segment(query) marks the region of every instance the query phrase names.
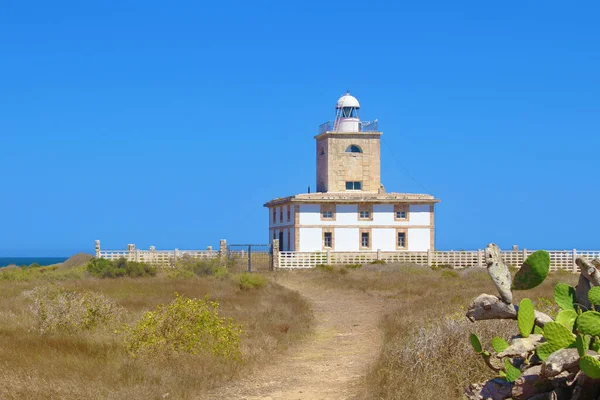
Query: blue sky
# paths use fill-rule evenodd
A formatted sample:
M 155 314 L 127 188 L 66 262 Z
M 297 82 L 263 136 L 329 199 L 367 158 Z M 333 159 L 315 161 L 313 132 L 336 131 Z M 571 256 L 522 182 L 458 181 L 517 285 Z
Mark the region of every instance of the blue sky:
M 4 2 L 0 10 L 0 245 L 0 256 L 68 255 L 77 251 L 93 251 L 94 239 L 101 239 L 103 248 L 123 248 L 130 242 L 141 248 L 203 248 L 225 238 L 231 243 L 268 241 L 268 212 L 261 205 L 273 198 L 304 192 L 315 185 L 314 137 L 319 124 L 332 118 L 336 99 L 348 89 L 361 101 L 363 119 L 379 119 L 382 132 L 382 181 L 388 191 L 432 193 L 443 201 L 436 207 L 437 247 L 441 249 L 475 249 L 493 241 L 506 248 L 514 244 L 529 248 L 598 248 L 600 186 L 598 153 L 600 120 L 600 36 L 598 3 L 530 2 L 384 2 L 180 1 L 34 2 Z

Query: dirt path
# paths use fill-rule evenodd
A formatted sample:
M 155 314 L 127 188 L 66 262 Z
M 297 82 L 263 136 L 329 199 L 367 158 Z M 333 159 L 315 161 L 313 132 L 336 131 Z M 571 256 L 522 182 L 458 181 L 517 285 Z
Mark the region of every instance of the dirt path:
M 277 282 L 290 289 L 298 291 L 312 303 L 315 316 L 315 330 L 313 335 L 280 355 L 274 357 L 271 363 L 251 376 L 219 389 L 217 393 L 202 397 L 209 399 L 245 399 L 249 400 L 302 399 L 350 399 L 358 393 L 361 378 L 378 355 L 381 342 L 381 335 L 378 324 L 383 313 L 392 306 L 389 300 L 355 290 L 327 289 L 303 279 L 301 272 L 283 274 L 277 277 Z

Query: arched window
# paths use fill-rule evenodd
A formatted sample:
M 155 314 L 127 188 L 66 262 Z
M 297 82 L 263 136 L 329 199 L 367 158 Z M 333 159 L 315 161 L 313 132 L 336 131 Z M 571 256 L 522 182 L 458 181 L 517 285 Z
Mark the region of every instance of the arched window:
M 321 147 L 319 154 L 320 155 L 324 155 L 325 153 L 324 147 Z
M 351 145 L 347 147 L 346 152 L 351 153 L 362 153 L 362 149 L 359 146 L 355 145 Z

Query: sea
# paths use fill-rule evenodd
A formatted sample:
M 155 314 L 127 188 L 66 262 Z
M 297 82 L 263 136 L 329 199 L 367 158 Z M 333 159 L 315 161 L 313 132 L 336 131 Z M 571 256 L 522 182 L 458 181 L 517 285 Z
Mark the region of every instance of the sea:
M 19 266 L 26 265 L 28 266 L 34 263 L 36 263 L 41 266 L 45 266 L 60 263 L 65 261 L 68 257 L 0 257 L 0 267 L 4 267 L 10 265 L 15 265 Z

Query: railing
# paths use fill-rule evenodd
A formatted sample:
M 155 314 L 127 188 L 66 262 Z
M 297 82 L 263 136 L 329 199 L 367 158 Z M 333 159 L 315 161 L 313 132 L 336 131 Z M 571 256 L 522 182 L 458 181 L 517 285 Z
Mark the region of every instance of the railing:
M 142 262 L 164 267 L 171 266 L 179 259 L 186 257 L 190 257 L 196 259 L 210 259 L 218 257 L 220 253 L 219 251 L 207 250 L 140 250 L 136 249 L 131 251 L 125 250 L 100 250 L 99 257 L 110 260 L 117 260 L 121 258 L 125 258 L 129 261 Z
M 486 267 L 483 250 L 474 251 L 439 251 L 417 252 L 385 252 L 381 251 L 367 252 L 278 252 L 278 269 L 314 268 L 317 264 L 346 264 L 369 263 L 377 260 L 381 260 L 390 263 L 425 265 L 434 267 L 447 266 L 456 269 L 475 267 L 482 268 Z M 561 269 L 568 270 L 572 272 L 580 272 L 575 262 L 576 257 L 583 256 L 590 259 L 600 258 L 600 251 L 582 251 L 574 249 L 568 250 L 549 251 L 552 272 Z M 505 263 L 512 267 L 519 268 L 527 257 L 535 251 L 525 249 L 517 251 L 502 251 L 501 255 Z
M 360 125 L 360 132 L 378 132 L 378 120 L 371 121 L 361 121 Z M 319 125 L 319 134 L 334 131 L 334 126 L 331 120 Z

